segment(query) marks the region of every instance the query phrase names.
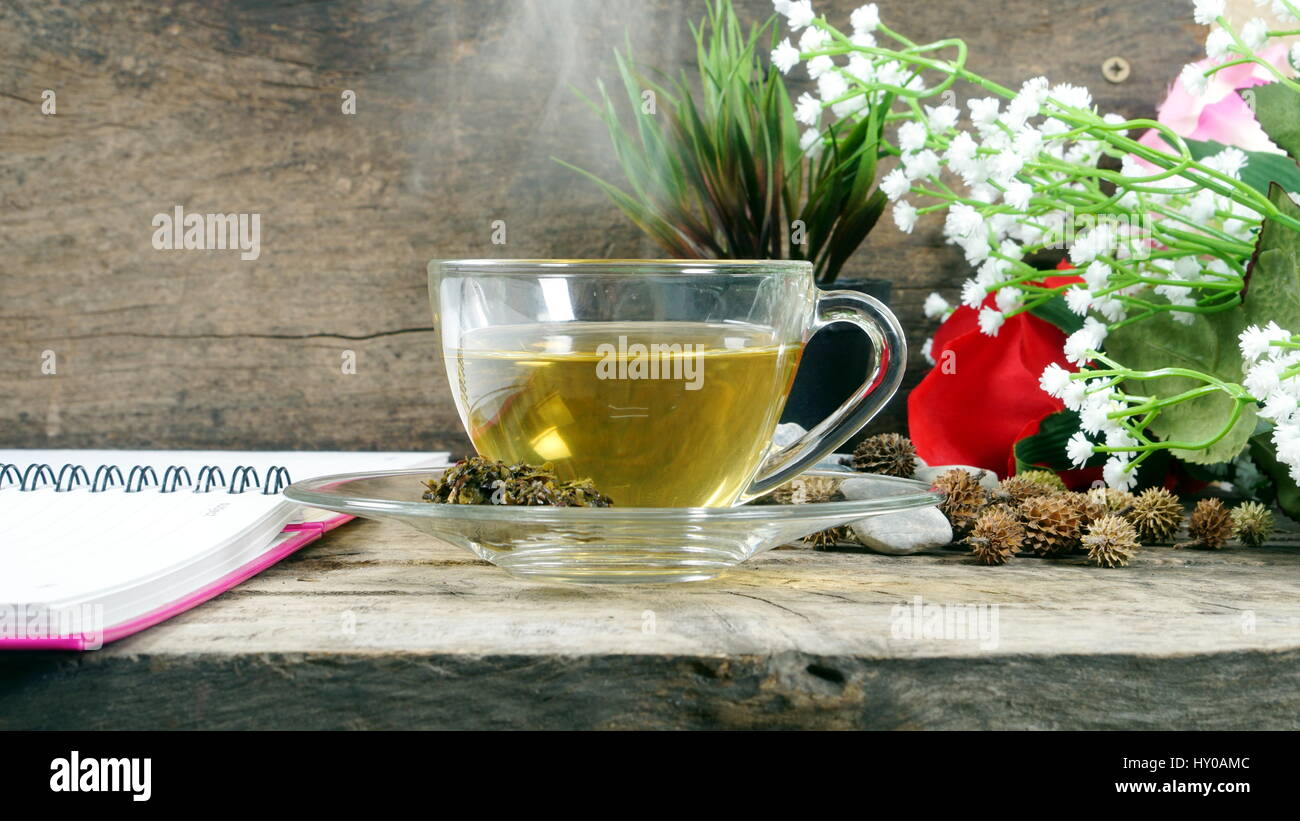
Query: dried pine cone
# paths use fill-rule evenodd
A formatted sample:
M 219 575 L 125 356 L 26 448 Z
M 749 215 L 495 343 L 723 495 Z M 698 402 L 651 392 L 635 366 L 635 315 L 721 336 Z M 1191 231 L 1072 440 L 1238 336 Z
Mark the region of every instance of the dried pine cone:
M 1115 515 L 1107 515 L 1100 518 L 1091 525 L 1081 539 L 1082 546 L 1087 552 L 1089 561 L 1101 567 L 1117 567 L 1126 566 L 1135 551 L 1140 547 L 1135 527 L 1122 517 Z
M 878 434 L 865 439 L 856 447 L 853 456 L 844 463 L 858 471 L 907 478 L 913 477 L 917 465 L 916 452 L 913 443 L 906 437 L 896 433 Z
M 1231 515 L 1220 500 L 1216 498 L 1208 498 L 1198 502 L 1189 519 L 1188 530 L 1192 540 L 1177 546 L 1182 547 L 1197 546 L 1212 549 L 1222 549 L 1233 532 L 1233 524 Z
M 1059 556 L 1070 552 L 1078 547 L 1083 518 L 1074 500 L 1064 495 L 1031 497 L 1020 504 L 1019 513 L 1026 530 L 1026 544 L 1041 556 Z
M 849 526 L 844 525 L 832 528 L 824 529 L 803 538 L 804 543 L 816 550 L 823 550 L 833 547 L 842 542 L 856 542 L 857 540 Z
M 1007 503 L 1016 505 L 1031 497 L 1044 495 L 1044 490 L 1040 484 L 1021 475 L 1015 475 L 1001 481 L 995 494 L 998 499 Z
M 752 504 L 802 504 L 832 501 L 838 498 L 839 480 L 831 478 L 802 476 L 785 483 L 769 493 L 755 500 Z
M 1273 513 L 1265 506 L 1257 502 L 1246 502 L 1237 506 L 1231 513 L 1235 536 L 1245 545 L 1254 547 L 1260 545 L 1268 539 L 1274 528 Z
M 934 480 L 933 489 L 943 492 L 946 496 L 945 500 L 939 505 L 940 509 L 947 517 L 956 533 L 964 534 L 969 532 L 988 501 L 987 494 L 973 475 L 962 469 L 952 469 L 941 474 Z
M 1140 539 L 1145 542 L 1168 542 L 1182 524 L 1184 508 L 1176 496 L 1163 488 L 1149 488 L 1137 496 L 1125 516 L 1134 527 Z
M 1013 510 L 1003 505 L 997 505 L 987 509 L 975 522 L 971 534 L 966 540 L 976 560 L 986 565 L 1002 565 L 1014 557 L 1024 542 L 1025 530 Z
M 1063 496 L 1072 500 L 1080 514 L 1082 518 L 1081 526 L 1087 526 L 1110 513 L 1105 504 L 1086 493 L 1066 492 Z
M 1102 486 L 1093 488 L 1088 491 L 1088 496 L 1105 507 L 1108 512 L 1115 513 L 1125 512 L 1135 501 L 1133 494 L 1119 489 Z

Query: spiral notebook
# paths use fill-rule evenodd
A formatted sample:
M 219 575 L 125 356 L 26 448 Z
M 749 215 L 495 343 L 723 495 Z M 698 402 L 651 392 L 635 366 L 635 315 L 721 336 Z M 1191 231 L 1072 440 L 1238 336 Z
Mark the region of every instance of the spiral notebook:
M 280 491 L 293 480 L 341 472 L 410 468 L 446 464 L 447 453 L 0 450 L 0 649 L 92 649 L 141 630 L 200 604 L 266 568 L 352 517 L 308 509 L 284 499 Z

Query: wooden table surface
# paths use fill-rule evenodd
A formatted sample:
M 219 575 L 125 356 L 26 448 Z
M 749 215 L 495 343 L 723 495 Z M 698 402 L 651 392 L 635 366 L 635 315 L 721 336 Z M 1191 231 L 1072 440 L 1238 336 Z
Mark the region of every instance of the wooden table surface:
M 978 567 L 953 550 L 905 557 L 794 548 L 769 551 L 715 582 L 663 587 L 574 587 L 524 581 L 401 525 L 356 520 L 226 594 L 160 626 L 91 653 L 7 653 L 0 660 L 0 728 L 1299 728 L 1300 724 L 1300 544 L 1288 535 L 1276 546 L 1218 552 L 1149 548 L 1129 568 L 1113 570 L 1022 557 L 1003 568 Z M 974 612 L 985 617 L 986 639 L 949 637 L 923 629 L 935 612 L 955 618 Z M 971 612 L 959 605 L 995 605 Z

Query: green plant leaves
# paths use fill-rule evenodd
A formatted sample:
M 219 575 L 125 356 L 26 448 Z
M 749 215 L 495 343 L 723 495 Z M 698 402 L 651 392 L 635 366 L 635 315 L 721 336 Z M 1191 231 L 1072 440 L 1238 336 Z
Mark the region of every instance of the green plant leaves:
M 1239 383 L 1243 375 L 1237 336 L 1243 327 L 1241 310 L 1226 310 L 1215 313 L 1195 315 L 1190 326 L 1175 321 L 1170 312 L 1163 312 L 1142 321 L 1116 329 L 1109 334 L 1105 343 L 1107 354 L 1132 370 L 1151 371 L 1174 367 L 1201 372 L 1232 383 Z M 1219 433 L 1231 418 L 1239 403 L 1217 390 L 1165 408 L 1150 424 L 1149 430 L 1164 441 L 1191 443 L 1206 441 Z M 1228 433 L 1208 448 L 1198 450 L 1174 449 L 1172 454 L 1191 463 L 1204 464 L 1228 461 L 1240 453 L 1253 433 L 1256 422 L 1255 407 L 1251 405 L 1243 408 L 1236 422 Z M 1202 386 L 1203 382 L 1184 376 L 1167 376 L 1143 381 L 1132 380 L 1124 387 L 1128 393 L 1165 399 Z
M 1068 335 L 1078 330 L 1083 326 L 1084 318 L 1069 309 L 1063 296 L 1058 295 L 1029 310 L 1029 313 L 1052 324 Z
M 778 33 L 775 18 L 745 32 L 729 0 L 709 0 L 707 17 L 700 26 L 691 25 L 696 47 L 696 75 L 649 81 L 631 62 L 630 45 L 616 58 L 626 100 L 616 105 L 600 84 L 600 101 L 586 100 L 607 126 L 612 147 L 627 183 L 618 185 L 557 159 L 595 183 L 626 216 L 673 256 L 691 258 L 783 258 L 812 260 L 819 284 L 829 284 L 878 221 L 888 201 L 875 185 L 876 165 L 882 151 L 882 134 L 892 95 L 863 112 L 861 120 L 841 119 L 822 135 L 820 157 L 805 156 L 786 86 L 778 69 L 764 66 L 764 36 L 775 44 Z M 653 90 L 657 104 L 655 111 L 646 111 L 642 94 Z M 803 245 L 794 242 L 794 220 L 803 221 Z
M 1280 82 L 1250 87 L 1243 92 L 1265 133 L 1294 159 L 1300 159 L 1300 94 Z
M 1266 219 L 1258 237 L 1256 249 L 1247 273 L 1247 285 L 1243 301 L 1244 325 L 1254 324 L 1263 325 L 1271 320 L 1294 333 L 1300 333 L 1300 233 L 1275 220 Z M 1285 215 L 1300 220 L 1300 207 L 1276 184 L 1268 192 L 1270 201 Z
M 1046 417 L 1041 421 L 1038 432 L 1017 442 L 1013 447 L 1017 473 L 1046 467 L 1053 470 L 1066 470 L 1075 468 L 1066 455 L 1066 444 L 1071 436 L 1080 430 L 1080 415 L 1071 411 L 1059 411 Z M 1106 459 L 1102 454 L 1095 454 L 1084 467 L 1100 467 Z

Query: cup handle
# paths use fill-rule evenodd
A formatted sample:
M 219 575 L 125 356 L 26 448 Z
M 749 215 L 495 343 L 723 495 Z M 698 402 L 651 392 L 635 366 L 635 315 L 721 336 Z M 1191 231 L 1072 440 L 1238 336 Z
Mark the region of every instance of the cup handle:
M 798 475 L 849 439 L 883 408 L 895 393 L 902 379 L 907 353 L 906 341 L 899 322 L 889 309 L 875 298 L 855 291 L 818 291 L 812 334 L 835 322 L 850 322 L 866 333 L 874 349 L 873 360 L 867 379 L 840 407 L 797 441 L 768 456 L 742 499 L 747 501 L 767 493 Z

